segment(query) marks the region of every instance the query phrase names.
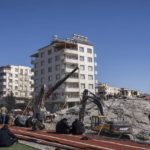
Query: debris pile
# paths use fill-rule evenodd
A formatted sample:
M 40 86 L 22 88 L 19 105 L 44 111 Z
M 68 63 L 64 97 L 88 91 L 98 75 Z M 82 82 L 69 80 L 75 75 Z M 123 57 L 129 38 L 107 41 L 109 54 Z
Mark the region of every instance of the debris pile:
M 133 130 L 133 134 L 136 139 L 150 142 L 150 101 L 139 98 L 131 99 L 127 98 L 129 99 L 112 99 L 104 100 L 104 106 L 103 106 L 105 117 L 109 120 L 115 121 L 122 120 L 128 121 L 132 126 Z M 76 118 L 78 118 L 79 111 L 80 109 L 80 104 L 79 106 L 75 106 L 69 109 L 65 109 L 60 111 L 61 112 L 57 112 L 58 116 L 58 120 L 62 118 L 63 117 L 67 118 L 71 125 L 71 122 Z M 90 117 L 93 115 L 99 115 L 99 110 L 96 105 L 90 102 L 87 103 L 84 120 L 84 124 L 86 128 L 90 129 Z

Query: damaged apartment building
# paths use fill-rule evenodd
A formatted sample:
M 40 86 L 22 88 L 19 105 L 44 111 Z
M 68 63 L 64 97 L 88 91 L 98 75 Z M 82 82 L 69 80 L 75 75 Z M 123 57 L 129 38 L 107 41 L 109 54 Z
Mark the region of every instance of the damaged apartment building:
M 80 68 L 60 86 L 51 96 L 46 102 L 50 104 L 50 106 L 58 105 L 62 107 L 70 107 L 75 105 L 79 103 L 82 96 L 82 93 L 84 89 L 88 89 L 92 92 L 95 93 L 95 75 L 97 74 L 96 69 L 96 60 L 95 62 L 96 55 L 94 51 L 94 47 L 88 40 L 88 38 L 83 36 L 74 34 L 71 38 L 63 39 L 58 38 L 58 36 L 54 36 L 52 41 L 50 44 L 39 49 L 35 53 L 31 55 L 31 61 L 33 66 L 34 76 L 34 86 L 35 94 L 36 96 L 39 92 L 42 85 L 45 84 L 47 90 L 54 85 L 61 79 L 66 75 L 69 73 L 77 66 Z

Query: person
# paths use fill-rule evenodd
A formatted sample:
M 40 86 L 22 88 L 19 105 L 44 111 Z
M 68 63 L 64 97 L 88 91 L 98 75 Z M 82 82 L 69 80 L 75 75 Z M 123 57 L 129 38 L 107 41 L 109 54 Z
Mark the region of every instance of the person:
M 69 134 L 70 132 L 70 127 L 68 123 L 66 118 L 64 118 L 60 120 L 56 125 L 56 133 L 63 134 Z
M 2 106 L 0 111 L 1 113 L 2 124 L 5 125 L 3 124 L 8 124 L 8 114 L 7 116 L 8 111 L 6 107 L 4 106 Z
M 0 147 L 5 147 L 13 145 L 14 143 L 18 141 L 18 139 L 9 129 L 7 125 L 4 125 L 0 130 Z
M 76 120 L 72 123 L 72 131 L 71 129 L 72 134 L 76 135 L 80 135 L 84 133 L 85 131 L 84 124 L 80 121 L 78 119 L 74 119 Z

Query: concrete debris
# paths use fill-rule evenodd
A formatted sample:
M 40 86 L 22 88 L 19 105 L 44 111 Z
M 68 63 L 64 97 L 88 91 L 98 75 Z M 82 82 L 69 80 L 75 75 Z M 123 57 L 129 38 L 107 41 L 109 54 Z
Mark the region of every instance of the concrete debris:
M 104 113 L 108 121 L 109 120 L 116 121 L 123 120 L 127 121 L 132 125 L 133 129 L 133 136 L 140 140 L 145 140 L 149 142 L 150 144 L 150 101 L 142 99 L 142 98 L 131 99 L 127 98 L 129 99 L 109 99 L 104 101 Z M 78 117 L 78 115 L 80 106 L 74 106 L 74 107 L 69 109 L 65 109 L 57 113 L 59 114 L 57 119 L 59 120 L 60 119 L 63 117 L 68 118 L 68 121 L 70 121 L 70 125 L 76 117 L 77 119 Z M 99 109 L 98 111 L 97 106 L 92 103 L 89 102 L 86 107 L 86 110 L 84 119 L 84 123 L 86 128 L 90 128 L 90 117 L 93 115 L 98 115 L 99 113 Z

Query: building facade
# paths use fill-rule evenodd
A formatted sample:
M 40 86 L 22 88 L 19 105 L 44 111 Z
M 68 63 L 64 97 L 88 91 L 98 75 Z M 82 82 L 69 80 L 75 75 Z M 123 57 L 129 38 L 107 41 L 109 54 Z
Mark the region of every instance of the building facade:
M 52 86 L 66 75 L 69 73 L 78 65 L 79 69 L 61 85 L 52 95 L 49 99 L 49 102 L 54 103 L 59 103 L 66 104 L 67 102 L 67 106 L 72 106 L 79 102 L 82 95 L 82 93 L 84 89 L 88 89 L 92 92 L 95 93 L 95 72 L 96 74 L 95 65 L 96 67 L 95 59 L 96 55 L 94 51 L 94 46 L 88 41 L 87 37 L 79 36 L 81 35 L 75 35 L 74 33 L 73 37 L 65 39 L 61 39 L 56 36 L 55 36 L 50 44 L 42 48 L 41 48 L 35 53 L 30 57 L 32 57 L 32 61 L 34 73 L 34 82 L 35 94 L 38 94 L 41 87 L 44 83 L 46 85 L 47 89 Z
M 98 83 L 97 90 L 98 88 L 98 93 L 99 95 L 110 96 L 117 96 L 120 97 L 118 96 L 132 97 L 136 97 L 140 95 L 140 92 L 136 90 L 131 90 L 124 88 L 113 87 L 106 84 L 104 84 L 100 83 L 99 85 Z
M 110 86 L 106 84 L 101 84 L 103 83 L 99 84 L 98 85 L 97 89 L 98 87 L 98 94 L 101 95 L 113 95 L 111 96 L 118 95 L 120 92 L 120 88 Z
M 24 66 L 7 65 L 5 66 L 1 66 L 0 69 L 0 98 L 8 96 L 12 91 L 14 98 L 15 96 L 18 100 L 21 99 L 32 99 L 33 95 L 33 72 L 32 72 L 30 67 Z

